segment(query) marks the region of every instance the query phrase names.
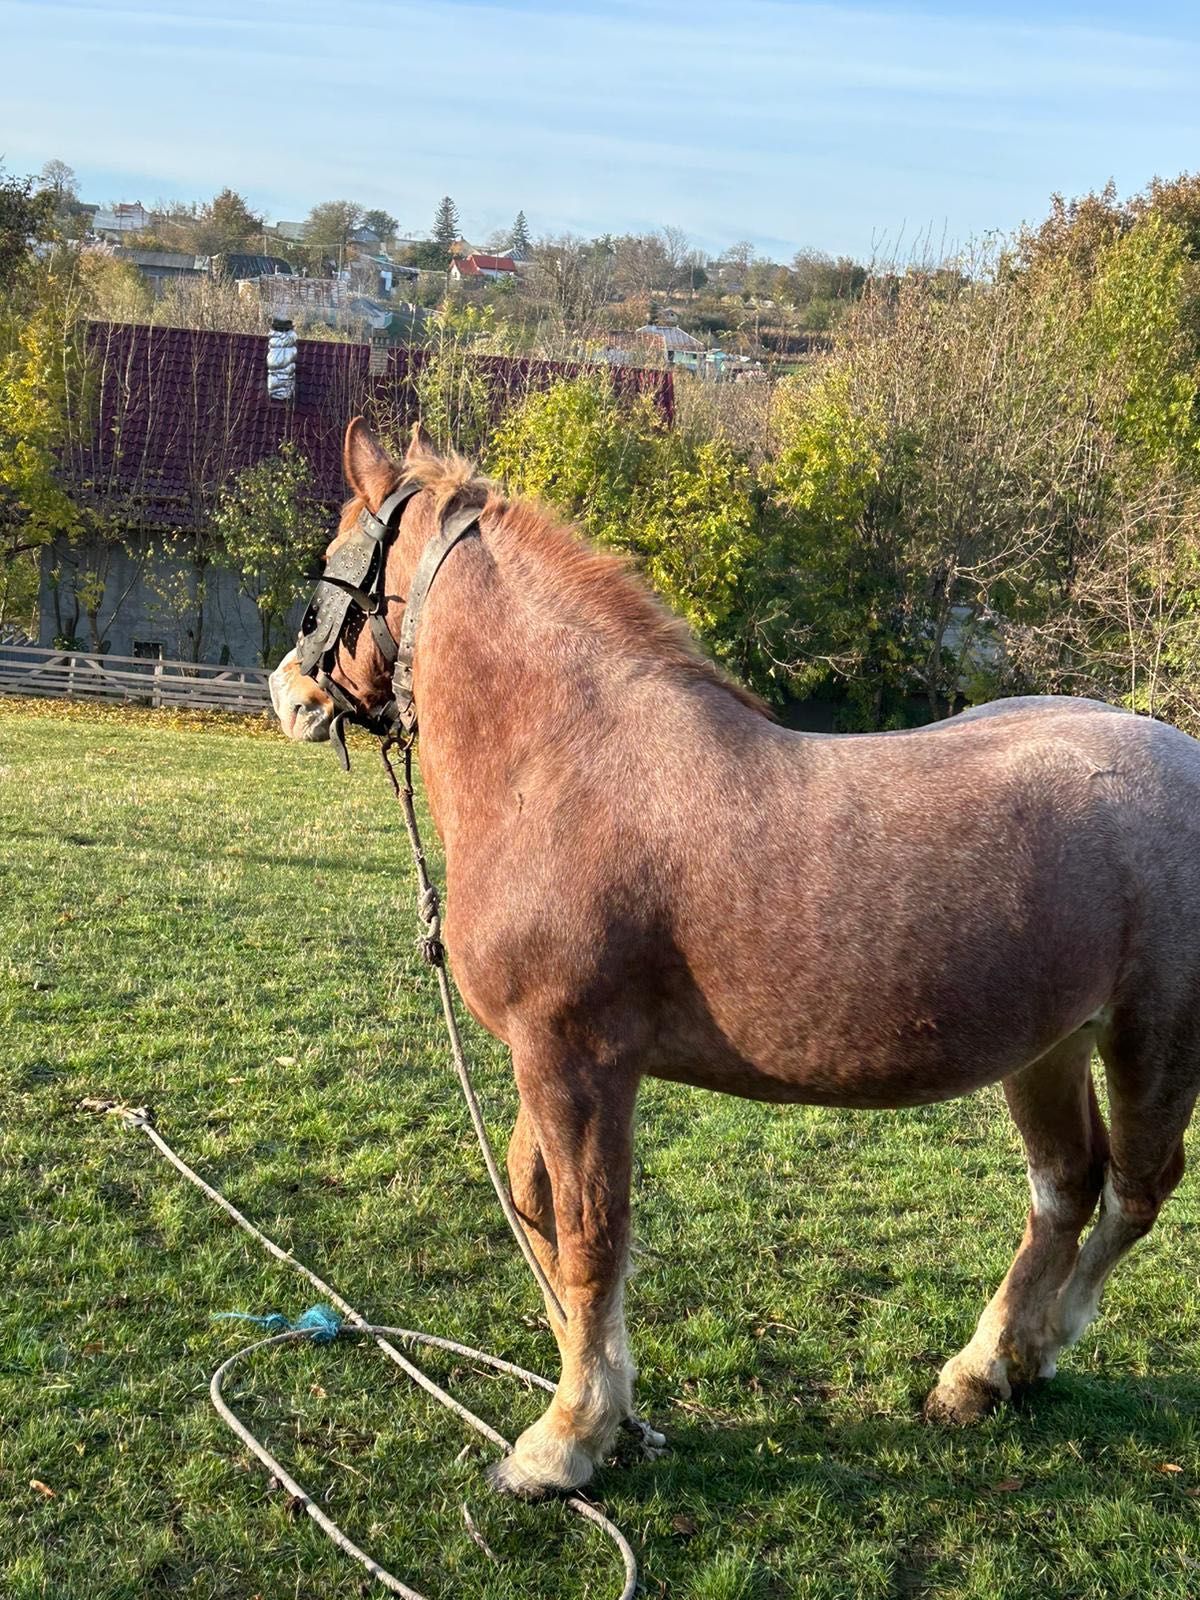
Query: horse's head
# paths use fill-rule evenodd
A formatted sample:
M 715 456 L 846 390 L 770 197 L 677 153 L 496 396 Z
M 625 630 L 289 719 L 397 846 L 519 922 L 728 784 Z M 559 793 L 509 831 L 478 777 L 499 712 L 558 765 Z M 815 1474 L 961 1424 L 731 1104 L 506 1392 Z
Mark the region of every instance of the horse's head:
M 345 436 L 343 460 L 346 479 L 353 496 L 344 509 L 337 532 L 325 551 L 325 566 L 353 533 L 364 508 L 374 514 L 404 481 L 424 482 L 441 463 L 418 426 L 402 463 L 394 461 L 376 441 L 360 417 L 350 423 Z M 362 611 L 351 606 L 333 649 L 334 661 L 326 669 L 333 688 L 369 714 L 384 705 L 391 696 L 391 668 L 376 643 Z M 300 742 L 326 742 L 339 708 L 331 694 L 303 670 L 293 648 L 270 676 L 269 683 L 273 704 L 285 735 Z M 393 639 L 398 639 L 403 618 L 408 578 L 434 525 L 437 497 L 418 493 L 407 507 L 385 556 L 381 616 Z

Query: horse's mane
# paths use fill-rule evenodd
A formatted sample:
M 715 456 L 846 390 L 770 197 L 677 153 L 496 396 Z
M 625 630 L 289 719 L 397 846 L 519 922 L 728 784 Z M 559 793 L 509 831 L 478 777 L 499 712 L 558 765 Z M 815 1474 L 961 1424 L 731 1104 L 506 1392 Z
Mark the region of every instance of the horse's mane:
M 630 658 L 650 658 L 691 679 L 705 681 L 719 687 L 761 715 L 773 715 L 759 697 L 732 678 L 699 649 L 686 623 L 658 600 L 638 576 L 629 557 L 599 549 L 533 499 L 508 500 L 494 487 L 483 508 L 490 543 L 508 564 L 519 565 L 528 593 L 545 596 L 547 607 L 556 606 L 612 641 Z
M 633 658 L 650 658 L 692 679 L 712 683 L 764 717 L 773 715 L 763 700 L 730 676 L 701 652 L 686 624 L 654 597 L 634 571 L 630 558 L 597 548 L 534 499 L 509 500 L 495 483 L 479 474 L 471 461 L 455 452 L 442 456 L 429 451 L 410 452 L 404 463 L 403 481 L 417 481 L 434 495 L 435 514 L 440 516 L 450 503 L 480 506 L 494 552 L 506 565 L 519 567 L 525 593 L 544 598 L 547 609 L 563 610 L 585 627 L 595 629 Z

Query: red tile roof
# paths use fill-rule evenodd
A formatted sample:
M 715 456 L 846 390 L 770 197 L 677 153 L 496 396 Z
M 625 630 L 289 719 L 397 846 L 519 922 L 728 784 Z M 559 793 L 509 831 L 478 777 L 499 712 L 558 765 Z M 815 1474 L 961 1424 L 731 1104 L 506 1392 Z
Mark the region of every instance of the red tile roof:
M 514 260 L 507 256 L 497 256 L 479 253 L 473 253 L 457 261 L 458 271 L 464 275 L 472 275 L 488 271 L 510 273 L 516 273 L 517 269 Z
M 293 440 L 311 463 L 317 496 L 332 509 L 346 497 L 340 453 L 347 420 L 362 412 L 392 439 L 403 436 L 417 416 L 416 376 L 429 356 L 420 347 L 388 347 L 386 371 L 369 373 L 370 346 L 318 340 L 298 341 L 295 401 L 271 401 L 266 386 L 266 336 L 213 331 L 92 323 L 86 336 L 94 399 L 92 432 L 74 449 L 65 465 L 79 492 L 110 509 L 120 502 L 130 522 L 160 527 L 197 525 L 205 519 L 216 491 L 236 473 L 276 453 L 283 441 Z M 582 369 L 560 363 L 478 357 L 497 411 L 529 388 L 541 389 Z M 669 424 L 673 417 L 673 390 L 668 372 L 609 368 L 619 393 L 651 392 Z

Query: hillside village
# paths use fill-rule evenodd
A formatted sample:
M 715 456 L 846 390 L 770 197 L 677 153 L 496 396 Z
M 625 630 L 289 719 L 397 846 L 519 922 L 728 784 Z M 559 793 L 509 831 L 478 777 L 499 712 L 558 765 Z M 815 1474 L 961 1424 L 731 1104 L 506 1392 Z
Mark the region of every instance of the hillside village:
M 1122 198 L 1114 187 L 1065 201 L 985 254 L 880 271 L 802 251 L 788 264 L 761 260 L 745 245 L 706 255 L 673 229 L 587 239 L 538 237 L 520 211 L 502 234 L 474 238 L 445 196 L 425 237 L 348 201 L 321 202 L 301 221 L 267 221 L 229 189 L 196 207 L 85 204 L 68 169 L 51 162 L 36 179 L 0 175 L 0 622 L 29 648 L 246 667 L 278 661 L 340 497 L 338 433 L 362 412 L 394 452 L 417 416 L 438 447 L 459 449 L 514 494 L 537 497 L 599 544 L 624 552 L 713 654 L 785 713 L 835 728 L 902 727 L 998 692 L 1081 691 L 1200 724 L 1198 554 L 1200 177 L 1184 173 Z
M 452 198 L 443 197 L 426 236 L 406 236 L 389 213 L 342 200 L 318 203 L 304 220 L 268 221 L 228 188 L 202 205 L 146 207 L 139 199 L 100 205 L 79 200 L 71 168 L 52 161 L 40 178 L 53 186 L 58 227 L 84 250 L 101 250 L 135 274 L 142 289 L 142 315 L 157 322 L 217 321 L 245 332 L 285 318 L 308 337 L 340 337 L 386 344 L 423 343 L 450 325 L 495 352 L 566 356 L 626 365 L 669 366 L 713 380 L 757 381 L 827 346 L 829 332 L 867 280 L 867 268 L 852 260 L 801 250 L 788 265 L 761 257 L 743 240 L 716 257 L 697 249 L 679 229 L 664 226 L 640 235 L 536 236 L 522 211 L 509 229 L 480 240 L 465 236 Z

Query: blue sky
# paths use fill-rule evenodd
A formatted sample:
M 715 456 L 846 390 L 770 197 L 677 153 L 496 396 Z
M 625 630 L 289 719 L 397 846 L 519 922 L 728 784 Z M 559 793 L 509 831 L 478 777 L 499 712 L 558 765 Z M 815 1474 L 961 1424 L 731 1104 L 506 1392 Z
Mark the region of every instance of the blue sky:
M 1200 7 L 1190 0 L 927 3 L 799 4 L 784 0 L 621 0 L 561 5 L 542 0 L 427 0 L 421 5 L 364 0 L 0 0 L 0 157 L 19 174 L 58 156 L 76 168 L 87 200 L 204 198 L 229 183 L 272 219 L 302 217 L 316 200 L 345 197 L 388 208 L 406 229 L 425 233 L 443 192 L 456 198 L 467 235 L 477 241 L 524 209 L 535 233 L 625 231 L 673 223 L 710 250 L 744 237 L 781 258 L 806 245 L 860 255 L 906 253 L 925 235 L 952 245 L 1043 215 L 1051 191 L 1078 194 L 1114 178 L 1122 192 L 1200 164 Z

